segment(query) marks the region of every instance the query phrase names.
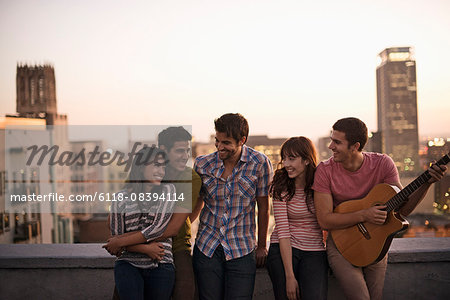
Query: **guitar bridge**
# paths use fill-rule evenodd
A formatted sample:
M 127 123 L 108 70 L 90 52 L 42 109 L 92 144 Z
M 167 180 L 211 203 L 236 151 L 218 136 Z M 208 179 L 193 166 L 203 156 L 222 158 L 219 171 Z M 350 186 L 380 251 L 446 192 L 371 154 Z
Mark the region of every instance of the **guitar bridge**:
M 368 231 L 364 225 L 363 223 L 358 223 L 357 226 L 359 230 L 362 234 L 367 240 L 371 239 L 371 237 Z

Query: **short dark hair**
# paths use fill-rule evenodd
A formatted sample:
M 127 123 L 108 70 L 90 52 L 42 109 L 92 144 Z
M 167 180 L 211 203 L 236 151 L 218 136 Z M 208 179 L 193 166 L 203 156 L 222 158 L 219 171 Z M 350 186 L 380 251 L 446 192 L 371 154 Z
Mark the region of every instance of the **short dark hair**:
M 358 142 L 360 143 L 360 147 L 359 147 L 358 151 L 362 151 L 363 148 L 367 142 L 368 138 L 368 131 L 366 126 L 364 122 L 357 118 L 351 117 L 347 117 L 349 118 L 344 118 L 337 121 L 333 126 L 333 130 L 344 132 L 346 138 L 349 143 L 349 146 L 353 145 Z
M 234 138 L 238 143 L 244 136 L 245 138 L 244 144 L 246 142 L 249 132 L 249 128 L 247 120 L 239 113 L 230 113 L 223 115 L 214 121 L 215 125 L 215 131 L 225 133 L 230 137 Z
M 174 146 L 175 142 L 184 141 L 191 141 L 192 137 L 192 136 L 186 129 L 181 126 L 177 127 L 169 127 L 165 129 L 158 134 L 158 145 L 159 147 L 164 146 L 166 150 L 166 151 L 170 151 L 170 149 Z

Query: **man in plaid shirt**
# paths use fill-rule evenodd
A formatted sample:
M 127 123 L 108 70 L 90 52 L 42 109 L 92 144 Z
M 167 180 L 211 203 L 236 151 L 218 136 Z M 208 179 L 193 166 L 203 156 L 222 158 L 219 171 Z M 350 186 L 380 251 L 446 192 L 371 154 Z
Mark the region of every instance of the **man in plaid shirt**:
M 215 144 L 217 151 L 211 154 L 196 158 L 194 169 L 200 176 L 202 180 L 202 186 L 199 198 L 203 200 L 204 206 L 200 216 L 200 221 L 193 256 L 194 271 L 198 282 L 200 300 L 207 299 L 252 299 L 256 270 L 256 266 L 264 266 L 267 254 L 266 242 L 269 214 L 268 192 L 273 173 L 272 165 L 267 156 L 245 145 L 249 132 L 247 120 L 241 114 L 226 114 L 215 120 Z M 258 205 L 258 242 L 256 245 L 256 232 L 255 209 Z

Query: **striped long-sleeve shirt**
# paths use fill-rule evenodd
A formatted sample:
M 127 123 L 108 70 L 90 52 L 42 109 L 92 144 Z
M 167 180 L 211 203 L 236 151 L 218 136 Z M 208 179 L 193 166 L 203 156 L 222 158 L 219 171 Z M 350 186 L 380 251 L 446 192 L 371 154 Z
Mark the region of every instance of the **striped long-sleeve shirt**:
M 322 231 L 317 220 L 314 208 L 311 213 L 307 207 L 305 200 L 306 200 L 306 196 L 302 188 L 297 188 L 294 197 L 288 201 L 273 200 L 273 206 L 275 221 L 275 228 L 271 237 L 271 243 L 279 243 L 279 238 L 290 238 L 291 247 L 305 251 L 321 251 L 325 249 L 324 247 Z
M 124 199 L 121 201 L 112 202 L 110 217 L 110 229 L 112 235 L 118 235 L 134 231 L 141 231 L 144 236 L 148 241 L 153 240 L 162 235 L 173 213 L 174 207 L 176 202 L 163 200 L 153 201 L 139 201 L 138 198 L 132 202 L 133 197 L 125 190 L 119 192 L 123 197 L 116 195 L 115 199 Z M 152 259 L 144 254 L 125 251 L 118 259 L 127 261 L 134 266 L 140 268 L 158 268 L 158 262 Z M 160 263 L 173 263 L 172 246 L 172 241 L 170 237 L 161 242 L 164 248 L 164 256 L 159 262 Z M 160 193 L 164 195 L 175 193 L 175 187 L 171 184 L 164 184 Z

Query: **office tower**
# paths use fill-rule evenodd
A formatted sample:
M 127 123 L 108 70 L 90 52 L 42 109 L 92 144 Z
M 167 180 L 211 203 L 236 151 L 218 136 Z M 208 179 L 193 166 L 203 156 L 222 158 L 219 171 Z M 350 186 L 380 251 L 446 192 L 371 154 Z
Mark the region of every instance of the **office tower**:
M 400 173 L 404 175 L 408 174 L 412 175 L 420 171 L 418 152 L 418 132 L 417 109 L 416 76 L 416 66 L 411 47 L 397 47 L 384 49 L 379 55 L 381 62 L 376 71 L 377 77 L 377 108 L 378 130 L 381 134 L 381 151 L 392 157 Z

